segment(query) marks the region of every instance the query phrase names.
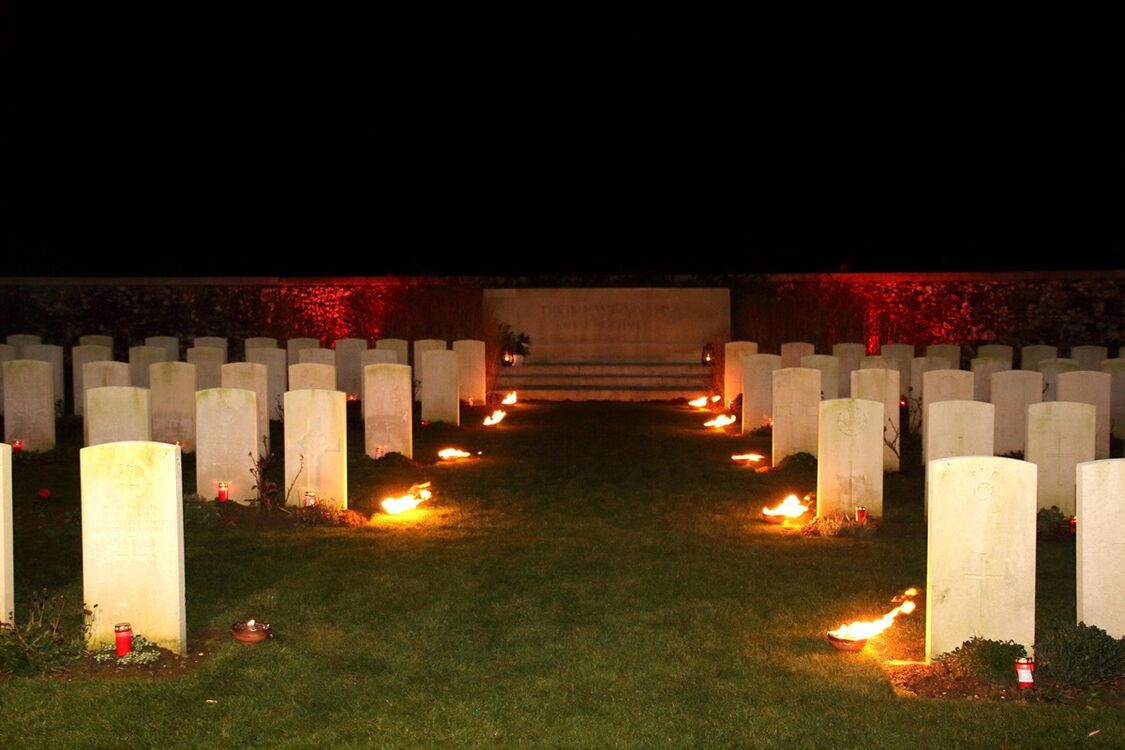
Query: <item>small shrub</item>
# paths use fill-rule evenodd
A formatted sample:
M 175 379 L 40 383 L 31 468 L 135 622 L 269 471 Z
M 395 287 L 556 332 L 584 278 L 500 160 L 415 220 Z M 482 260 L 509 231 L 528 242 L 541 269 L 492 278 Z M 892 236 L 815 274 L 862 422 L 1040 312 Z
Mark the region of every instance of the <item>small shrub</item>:
M 329 501 L 301 508 L 294 511 L 294 517 L 298 523 L 308 526 L 342 526 L 350 528 L 357 528 L 365 526 L 368 519 L 362 514 L 352 509 L 342 510 L 337 508 Z
M 991 682 L 1001 682 L 1014 680 L 1015 659 L 1028 656 L 1025 647 L 1012 641 L 995 641 L 974 636 L 953 651 L 938 656 L 937 661 L 945 666 L 953 676 L 960 678 L 970 677 Z
M 1102 629 L 1084 624 L 1060 623 L 1048 629 L 1036 645 L 1037 666 L 1043 670 L 1044 675 L 1060 683 L 1077 687 L 1086 686 L 1102 681 L 1125 677 L 1125 638 L 1115 639 Z
M 857 522 L 851 517 L 844 514 L 837 514 L 832 516 L 825 516 L 817 517 L 802 526 L 800 530 L 802 535 L 806 536 L 866 538 L 875 535 L 878 524 L 869 519 L 864 522 Z
M 184 522 L 186 527 L 212 527 L 218 525 L 221 521 L 220 511 L 216 503 L 206 500 L 198 494 L 186 494 L 184 498 Z
M 360 528 L 365 526 L 368 520 L 366 516 L 354 510 L 349 509 L 344 511 L 340 514 L 339 525 L 349 528 Z
M 81 658 L 85 653 L 85 646 L 92 611 L 86 609 L 73 613 L 80 616 L 81 625 L 70 626 L 64 621 L 69 621 L 65 599 L 60 596 L 50 597 L 45 589 L 33 594 L 27 620 L 22 623 L 0 622 L 0 674 L 21 675 L 41 675 L 64 670 L 68 664 Z
M 1043 508 L 1038 511 L 1036 523 L 1037 531 L 1037 537 L 1041 539 L 1054 540 L 1069 538 L 1069 519 L 1062 514 L 1056 505 L 1049 508 Z
M 149 640 L 138 634 L 133 636 L 132 643 L 132 650 L 121 657 L 117 657 L 115 644 L 104 645 L 95 651 L 93 658 L 99 663 L 113 662 L 119 666 L 140 666 L 154 663 L 160 659 L 161 655 L 158 646 Z
M 808 471 L 815 472 L 817 467 L 817 458 L 811 454 L 806 452 L 799 452 L 785 457 L 779 463 L 775 470 L 787 470 Z

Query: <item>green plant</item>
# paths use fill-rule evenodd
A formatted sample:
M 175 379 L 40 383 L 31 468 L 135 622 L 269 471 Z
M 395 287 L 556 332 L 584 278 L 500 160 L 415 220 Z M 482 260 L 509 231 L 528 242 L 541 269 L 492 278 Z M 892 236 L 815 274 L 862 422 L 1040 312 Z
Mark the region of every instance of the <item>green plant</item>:
M 852 537 L 863 538 L 873 536 L 877 530 L 878 524 L 873 521 L 856 522 L 853 518 L 845 514 L 836 514 L 831 516 L 816 517 L 801 527 L 801 534 L 805 536 L 839 537 Z
M 67 665 L 83 656 L 92 618 L 93 611 L 85 608 L 78 612 L 80 625 L 71 626 L 64 596 L 50 596 L 44 588 L 32 594 L 27 620 L 23 622 L 0 622 L 0 674 L 40 675 L 62 671 Z
M 95 651 L 93 657 L 96 662 L 101 663 L 113 662 L 119 666 L 145 665 L 154 663 L 160 659 L 161 654 L 158 646 L 137 633 L 132 639 L 132 650 L 119 658 L 116 654 L 116 644 L 106 644 Z
M 366 516 L 354 510 L 349 509 L 341 510 L 335 507 L 330 500 L 298 509 L 294 512 L 294 516 L 298 523 L 309 526 L 342 526 L 350 528 L 357 528 L 365 526 L 368 520 Z
M 995 641 L 974 636 L 952 651 L 938 656 L 937 661 L 945 666 L 954 677 L 972 677 L 983 680 L 998 682 L 1014 680 L 1015 659 L 1028 656 L 1025 647 L 1012 641 Z
M 266 511 L 279 510 L 286 512 L 284 508 L 297 481 L 303 470 L 304 457 L 301 453 L 299 467 L 280 504 L 276 501 L 280 487 L 276 482 L 266 476 L 276 459 L 277 454 L 273 453 L 269 448 L 267 439 L 263 436 L 263 451 L 256 456 L 250 454 L 252 465 L 250 472 L 254 480 L 252 488 L 257 494 L 255 501 Z
M 186 527 L 209 527 L 217 525 L 221 519 L 217 503 L 206 500 L 200 495 L 192 493 L 184 495 L 184 522 Z
M 1038 510 L 1036 521 L 1037 537 L 1041 539 L 1061 539 L 1069 536 L 1069 519 L 1062 514 L 1056 505 L 1049 508 L 1042 508 Z
M 529 355 L 530 339 L 528 335 L 522 332 L 518 333 L 513 332 L 509 324 L 501 324 L 499 327 L 499 332 L 501 351 L 510 353 L 514 355 Z
M 1037 664 L 1045 675 L 1058 682 L 1073 686 L 1087 686 L 1098 682 L 1125 677 L 1125 638 L 1115 639 L 1102 629 L 1082 623 L 1074 624 L 1061 622 L 1049 628 L 1036 643 Z

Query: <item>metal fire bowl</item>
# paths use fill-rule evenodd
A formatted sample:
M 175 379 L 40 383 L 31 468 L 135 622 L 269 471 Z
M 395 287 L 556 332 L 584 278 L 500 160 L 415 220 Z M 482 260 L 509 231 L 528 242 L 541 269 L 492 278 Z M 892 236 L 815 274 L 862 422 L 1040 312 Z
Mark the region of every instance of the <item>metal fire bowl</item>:
M 858 651 L 863 649 L 867 641 L 866 639 L 858 640 L 838 638 L 826 633 L 826 638 L 831 645 L 837 649 L 843 651 Z
M 245 644 L 251 644 L 258 643 L 268 638 L 272 637 L 272 631 L 269 623 L 255 622 L 254 626 L 250 626 L 245 622 L 235 622 L 231 628 L 231 634 L 237 640 Z

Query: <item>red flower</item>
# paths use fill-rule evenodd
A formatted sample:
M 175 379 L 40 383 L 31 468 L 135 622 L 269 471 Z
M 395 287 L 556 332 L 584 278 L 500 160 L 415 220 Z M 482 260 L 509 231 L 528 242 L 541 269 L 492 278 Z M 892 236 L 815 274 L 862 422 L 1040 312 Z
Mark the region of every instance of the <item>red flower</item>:
M 38 490 L 38 496 L 43 499 L 47 499 L 51 496 L 51 492 L 49 488 L 43 487 Z

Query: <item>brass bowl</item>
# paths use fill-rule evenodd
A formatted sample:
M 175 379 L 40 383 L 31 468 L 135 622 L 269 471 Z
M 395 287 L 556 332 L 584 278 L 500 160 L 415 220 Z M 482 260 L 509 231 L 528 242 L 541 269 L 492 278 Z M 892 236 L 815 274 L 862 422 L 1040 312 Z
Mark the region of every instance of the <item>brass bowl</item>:
M 234 638 L 244 644 L 251 644 L 258 643 L 268 638 L 272 637 L 272 631 L 269 623 L 255 622 L 252 627 L 246 622 L 235 622 L 231 628 L 231 633 Z
M 761 515 L 761 520 L 767 523 L 778 525 L 783 524 L 788 517 L 780 514 L 776 515 L 770 515 L 763 513 Z
M 852 639 L 845 639 L 836 637 L 828 633 L 826 636 L 829 643 L 838 650 L 845 651 L 857 651 L 862 650 L 866 643 L 867 639 L 856 640 Z

